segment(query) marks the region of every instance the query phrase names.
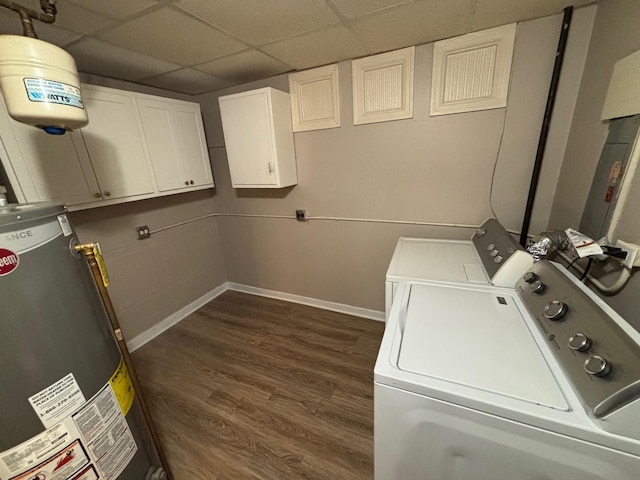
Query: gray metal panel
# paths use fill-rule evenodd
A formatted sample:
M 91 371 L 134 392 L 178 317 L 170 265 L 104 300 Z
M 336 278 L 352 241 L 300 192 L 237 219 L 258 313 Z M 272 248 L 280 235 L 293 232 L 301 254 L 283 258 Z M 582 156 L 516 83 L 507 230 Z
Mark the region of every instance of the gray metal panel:
M 494 218 L 490 218 L 484 222 L 480 228 L 474 233 L 471 239 L 486 270 L 490 278 L 493 278 L 498 271 L 517 250 L 524 250 L 510 233 Z M 494 258 L 491 254 L 495 249 L 504 260 L 500 263 L 495 263 Z
M 81 256 L 72 254 L 70 244 L 74 236 L 64 236 L 58 224 L 59 235 L 46 243 L 19 255 L 19 265 L 13 272 L 0 277 L 0 301 L 3 305 L 0 336 L 0 452 L 11 448 L 42 432 L 44 428 L 28 401 L 29 397 L 53 384 L 72 372 L 87 400 L 106 384 L 118 365 L 121 355 L 110 328 L 106 314 L 87 264 Z M 0 208 L 0 248 L 12 249 L 7 232 L 26 232 L 44 224 L 57 223 L 56 216 L 66 211 L 63 207 L 49 205 Z M 139 406 L 135 405 L 126 417 L 138 445 L 138 452 L 119 478 L 143 480 L 155 455 L 140 417 Z
M 596 240 L 607 234 L 612 215 L 615 209 L 620 186 L 640 124 L 640 116 L 633 116 L 613 120 L 610 122 L 608 138 L 603 148 L 580 224 L 580 230 Z M 612 172 L 617 163 L 620 172 L 618 176 L 612 176 Z
M 544 285 L 540 293 L 533 293 L 530 283 L 521 278 L 515 289 L 531 314 L 536 320 L 536 324 L 547 339 L 553 353 L 587 409 L 595 416 L 601 417 L 633 400 L 640 398 L 640 346 L 584 291 L 550 262 L 540 261 L 533 266 L 531 270 L 539 281 Z M 596 355 L 604 358 L 612 365 L 609 373 L 601 377 L 589 375 L 584 368 L 585 360 Z M 558 320 L 552 320 L 544 316 L 543 312 L 546 305 L 555 299 L 567 305 L 567 313 Z M 569 338 L 578 333 L 585 335 L 592 341 L 592 346 L 584 352 L 573 350 L 568 346 Z

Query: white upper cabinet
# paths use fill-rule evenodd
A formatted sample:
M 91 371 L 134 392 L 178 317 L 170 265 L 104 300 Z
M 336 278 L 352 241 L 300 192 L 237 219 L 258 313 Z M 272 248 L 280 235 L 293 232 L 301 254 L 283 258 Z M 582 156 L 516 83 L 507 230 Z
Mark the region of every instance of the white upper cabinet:
M 118 92 L 107 88 L 83 86 L 82 95 L 89 117 L 89 124 L 81 130 L 102 194 L 106 198 L 113 197 L 118 198 L 153 193 L 154 189 L 150 165 L 143 139 L 143 133 L 136 114 L 134 100 L 129 92 Z
M 0 154 L 8 177 L 20 202 L 52 201 L 66 203 L 87 203 L 100 200 L 102 196 L 79 131 L 60 136 L 50 135 L 39 129 L 14 121 L 9 117 L 0 95 L 0 129 L 1 149 Z
M 292 130 L 289 94 L 268 87 L 237 94 L 220 97 L 219 101 L 226 148 L 232 184 L 236 188 L 279 188 L 297 184 L 297 178 L 293 134 Z
M 168 194 L 214 187 L 199 104 L 83 84 L 83 97 L 89 117 L 89 125 L 83 129 L 60 136 L 49 135 L 40 130 L 17 122 L 10 118 L 0 98 L 0 158 L 19 202 L 55 201 L 65 203 L 73 210 L 143 199 Z
M 196 186 L 213 185 L 212 175 L 199 105 L 193 103 L 147 96 L 140 96 L 136 99 L 140 114 L 147 146 L 149 150 L 156 181 L 160 191 L 190 188 Z

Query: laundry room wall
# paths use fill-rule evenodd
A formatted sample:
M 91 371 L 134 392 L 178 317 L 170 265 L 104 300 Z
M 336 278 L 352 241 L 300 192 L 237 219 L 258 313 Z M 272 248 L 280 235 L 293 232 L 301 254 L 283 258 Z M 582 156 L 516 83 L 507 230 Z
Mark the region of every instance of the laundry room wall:
M 561 25 L 561 15 L 521 23 L 518 27 L 508 108 L 436 117 L 428 116 L 433 44 L 416 47 L 414 119 L 355 126 L 352 119 L 351 62 L 339 63 L 342 127 L 334 129 L 295 133 L 298 185 L 280 190 L 231 188 L 218 104 L 218 96 L 268 86 L 288 91 L 287 75 L 200 96 L 216 182 L 215 211 L 228 214 L 293 215 L 296 208 L 305 208 L 312 219 L 304 224 L 291 219 L 221 216 L 218 221 L 229 281 L 379 311 L 384 309 L 384 275 L 399 236 L 469 239 L 474 229 L 466 227 L 421 226 L 380 222 L 313 220 L 313 215 L 359 219 L 477 225 L 492 214 L 489 201 L 494 166 L 498 157 L 493 193 L 493 206 L 498 217 L 509 229 L 519 229 L 525 204 Z M 536 232 L 546 228 L 582 72 L 596 7 L 576 10 L 563 78 L 531 230 Z
M 70 217 L 82 242 L 100 242 L 112 281 L 109 291 L 126 338 L 129 341 L 164 320 L 227 281 L 215 218 L 207 218 L 166 230 L 153 235 L 147 240 L 137 240 L 135 226 L 148 225 L 152 230 L 213 213 L 213 190 L 204 190 L 141 201 L 72 212 Z M 190 96 L 92 75 L 81 75 L 81 80 L 85 83 L 192 101 Z
M 635 51 L 640 50 L 640 30 L 636 21 L 640 16 L 640 3 L 635 0 L 608 0 L 600 3 L 595 22 L 582 84 L 566 150 L 566 157 L 562 168 L 557 191 L 553 204 L 550 228 L 564 229 L 569 226 L 577 228 L 579 224 L 599 158 L 608 133 L 608 122 L 600 119 L 611 76 L 615 62 Z M 640 330 L 640 305 L 637 300 L 640 293 L 640 279 L 636 273 L 621 292 L 616 295 L 603 297 L 605 301 L 636 327 Z M 627 231 L 640 231 L 640 216 L 625 216 L 625 222 L 633 222 L 625 226 Z M 616 273 L 602 279 L 604 283 L 613 283 Z M 640 238 L 623 238 L 627 241 L 640 244 Z

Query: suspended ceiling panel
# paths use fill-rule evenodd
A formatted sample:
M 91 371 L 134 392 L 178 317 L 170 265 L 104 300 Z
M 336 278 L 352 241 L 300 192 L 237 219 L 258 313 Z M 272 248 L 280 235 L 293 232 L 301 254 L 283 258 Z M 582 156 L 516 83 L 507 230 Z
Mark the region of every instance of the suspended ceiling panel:
M 219 89 L 223 85 L 242 83 L 269 77 L 282 72 L 302 70 L 451 37 L 499 25 L 560 13 L 567 4 L 566 0 L 160 0 L 58 0 L 58 18 L 54 25 L 36 24 L 36 30 L 42 39 L 68 49 L 75 56 L 80 71 L 166 88 L 183 93 L 202 93 Z M 20 23 L 18 15 L 0 7 L 0 34 L 20 34 Z M 39 0 L 15 0 L 28 8 L 39 10 Z M 590 4 L 594 0 L 573 0 L 574 6 Z

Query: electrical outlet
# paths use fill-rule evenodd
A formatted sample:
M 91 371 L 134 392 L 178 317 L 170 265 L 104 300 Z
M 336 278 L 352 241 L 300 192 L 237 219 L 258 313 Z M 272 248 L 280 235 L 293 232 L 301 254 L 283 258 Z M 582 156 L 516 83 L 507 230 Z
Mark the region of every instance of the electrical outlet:
M 616 240 L 616 246 L 627 252 L 627 258 L 619 260 L 621 264 L 630 269 L 636 267 L 640 267 L 640 246 L 632 243 L 621 241 L 623 240 Z
M 149 227 L 145 225 L 141 226 L 136 227 L 137 237 L 138 240 L 147 239 L 151 236 L 151 233 Z
M 296 212 L 296 220 L 302 222 L 308 221 L 307 220 L 306 210 L 302 209 L 297 209 Z

